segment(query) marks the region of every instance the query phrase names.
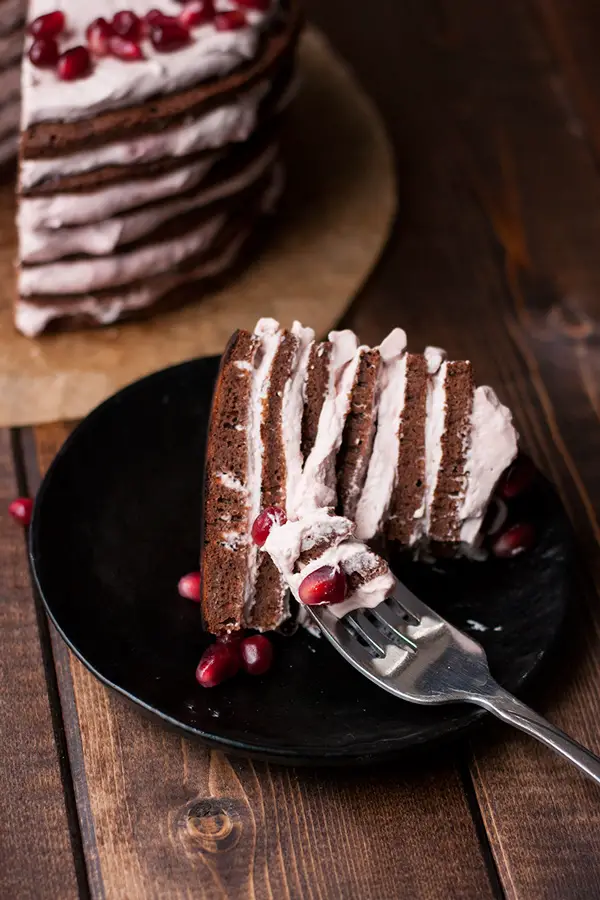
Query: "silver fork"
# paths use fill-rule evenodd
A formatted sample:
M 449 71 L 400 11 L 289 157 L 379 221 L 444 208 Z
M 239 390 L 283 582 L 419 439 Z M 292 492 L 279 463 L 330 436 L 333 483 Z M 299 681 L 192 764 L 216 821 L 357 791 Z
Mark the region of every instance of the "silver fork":
M 491 676 L 484 650 L 478 643 L 442 618 L 398 581 L 392 596 L 372 610 L 358 610 L 338 620 L 326 606 L 306 607 L 316 624 L 343 657 L 363 674 L 382 688 L 398 697 L 418 704 L 433 705 L 462 701 L 478 705 L 544 743 L 575 765 L 600 785 L 600 759 L 506 691 Z

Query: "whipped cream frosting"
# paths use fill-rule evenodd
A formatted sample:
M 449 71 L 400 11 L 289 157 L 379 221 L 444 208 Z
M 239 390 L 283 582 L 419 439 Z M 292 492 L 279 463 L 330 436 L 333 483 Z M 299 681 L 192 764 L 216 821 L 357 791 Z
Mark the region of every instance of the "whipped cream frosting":
M 22 197 L 20 201 L 18 219 L 20 229 L 35 228 L 59 229 L 64 226 L 88 224 L 92 222 L 101 222 L 107 218 L 143 205 L 193 188 L 208 174 L 218 157 L 214 156 L 159 176 L 129 180 L 87 193 L 64 193 L 35 197 Z
M 23 226 L 20 236 L 20 253 L 22 261 L 28 263 L 42 263 L 77 254 L 86 254 L 94 256 L 109 254 L 119 247 L 139 239 L 170 219 L 194 209 L 199 209 L 216 200 L 231 196 L 251 185 L 261 177 L 273 163 L 277 154 L 277 146 L 269 148 L 257 159 L 235 176 L 189 197 L 167 200 L 159 206 L 145 207 L 94 224 L 56 229 L 38 228 L 34 230 Z
M 34 67 L 25 56 L 23 68 L 23 103 L 22 124 L 23 130 L 33 123 L 59 121 L 70 122 L 89 118 L 104 110 L 136 105 L 154 96 L 174 93 L 211 78 L 224 76 L 256 57 L 261 35 L 280 5 L 274 0 L 266 13 L 247 9 L 248 26 L 237 30 L 217 31 L 212 23 L 191 29 L 193 39 L 189 45 L 171 53 L 157 52 L 147 40 L 143 41 L 144 61 L 126 62 L 109 56 L 94 60 L 93 70 L 87 78 L 71 82 L 59 82 L 53 72 Z M 55 10 L 64 11 L 67 22 L 68 34 L 60 37 L 60 50 L 86 42 L 84 31 L 99 11 L 107 20 L 124 7 L 122 0 L 103 0 L 101 10 L 92 10 L 89 4 L 80 0 L 32 0 L 29 4 L 29 20 Z M 150 0 L 128 0 L 127 7 L 143 17 L 155 4 Z M 181 5 L 174 0 L 162 0 L 160 7 L 165 14 L 177 16 L 181 11 Z M 216 0 L 215 6 L 220 11 L 234 8 L 230 0 Z
M 109 325 L 117 321 L 125 312 L 144 309 L 181 284 L 218 276 L 232 266 L 249 235 L 249 230 L 239 233 L 228 247 L 217 257 L 185 273 L 170 272 L 139 284 L 133 289 L 119 293 L 117 298 L 105 299 L 90 295 L 71 301 L 67 308 L 63 304 L 39 306 L 18 298 L 15 307 L 15 324 L 17 329 L 27 337 L 34 337 L 42 333 L 50 322 L 66 315 L 73 316 L 84 314 L 90 316 L 100 325 Z
M 96 148 L 49 159 L 22 159 L 20 170 L 20 181 L 22 189 L 29 189 L 50 178 L 83 174 L 108 166 L 119 166 L 150 162 L 166 158 L 178 158 L 204 150 L 220 148 L 229 143 L 245 141 L 255 129 L 259 106 L 270 87 L 269 82 L 262 82 L 231 101 L 195 119 L 191 117 L 182 125 L 154 134 L 149 134 L 122 141 L 106 144 Z
M 304 465 L 302 476 L 297 483 L 293 495 L 288 502 L 291 516 L 299 517 L 317 507 L 336 506 L 335 461 L 342 440 L 344 425 L 349 411 L 351 391 L 359 362 L 358 339 L 351 330 L 332 332 L 328 336 L 332 346 L 330 358 L 328 388 L 320 415 L 315 443 Z
M 402 329 L 396 328 L 385 338 L 380 347 L 382 363 L 380 378 L 381 386 L 376 431 L 364 486 L 356 509 L 356 535 L 362 540 L 371 540 L 377 533 L 387 513 L 395 483 L 399 451 L 399 431 L 404 402 L 406 378 L 406 356 L 407 336 Z
M 425 438 L 425 480 L 424 513 L 422 517 L 417 517 L 411 543 L 415 543 L 424 535 L 428 535 L 433 504 L 442 461 L 443 450 L 441 441 L 445 430 L 446 410 L 446 382 L 447 366 L 445 350 L 429 346 L 424 352 L 429 376 L 427 388 Z
M 381 563 L 381 559 L 363 543 L 353 538 L 354 527 L 351 521 L 340 516 L 331 516 L 328 509 L 315 509 L 295 521 L 289 521 L 283 525 L 274 524 L 263 547 L 263 551 L 269 554 L 295 598 L 302 604 L 299 594 L 300 585 L 307 575 L 324 566 L 341 569 L 347 576 L 357 572 L 368 573 Z M 394 589 L 395 580 L 387 566 L 386 571 L 360 586 L 341 603 L 328 606 L 330 611 L 340 618 L 356 608 L 373 608 L 383 601 Z M 332 545 L 316 559 L 303 566 L 300 572 L 294 572 L 300 554 L 326 538 Z
M 80 294 L 123 285 L 168 271 L 192 256 L 209 248 L 227 221 L 227 214 L 221 213 L 182 235 L 153 244 L 145 244 L 139 248 L 105 257 L 89 258 L 24 267 L 20 269 L 18 278 L 19 294 L 24 297 L 37 294 L 48 295 Z
M 26 6 L 26 0 L 4 0 L 0 5 L 0 34 L 3 34 L 13 28 L 24 18 Z
M 461 524 L 460 540 L 467 545 L 472 544 L 477 538 L 493 491 L 502 473 L 516 457 L 518 451 L 516 430 L 513 425 L 511 412 L 506 406 L 502 405 L 491 387 L 481 385 L 474 392 L 471 420 L 471 438 L 465 461 L 465 470 L 467 481 L 464 497 L 459 509 Z

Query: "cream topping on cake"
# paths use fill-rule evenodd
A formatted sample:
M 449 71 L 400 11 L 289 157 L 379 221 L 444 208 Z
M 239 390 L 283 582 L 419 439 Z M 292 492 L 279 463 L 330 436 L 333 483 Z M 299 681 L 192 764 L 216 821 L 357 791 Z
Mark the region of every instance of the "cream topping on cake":
M 423 515 L 416 518 L 411 544 L 429 533 L 431 511 L 437 486 L 438 477 L 442 460 L 442 438 L 445 427 L 446 388 L 445 383 L 447 367 L 445 351 L 441 348 L 427 347 L 424 352 L 429 377 L 427 389 L 425 439 L 425 492 L 423 504 Z
M 58 82 L 54 72 L 35 68 L 25 56 L 23 70 L 24 102 L 22 116 L 23 130 L 35 123 L 58 121 L 70 122 L 88 118 L 105 110 L 137 105 L 154 96 L 175 93 L 210 78 L 222 77 L 256 57 L 262 32 L 268 25 L 279 6 L 277 0 L 273 0 L 270 10 L 265 13 L 247 9 L 248 26 L 236 30 L 218 31 L 212 23 L 191 29 L 192 39 L 189 45 L 170 53 L 162 53 L 155 50 L 147 39 L 143 41 L 144 61 L 127 62 L 108 56 L 95 60 L 93 70 L 87 78 L 72 82 Z M 103 0 L 101 9 L 96 12 L 83 0 L 31 0 L 29 7 L 29 20 L 56 10 L 64 11 L 67 21 L 68 37 L 60 37 L 60 50 L 86 42 L 85 29 L 100 11 L 107 20 L 123 8 L 123 0 Z M 141 17 L 152 7 L 148 0 L 128 0 L 127 7 Z M 182 6 L 174 0 L 161 0 L 160 9 L 167 15 L 178 16 Z M 228 0 L 215 0 L 216 10 L 222 11 L 234 8 Z
M 401 328 L 395 328 L 382 342 L 380 349 L 382 359 L 381 388 L 376 432 L 364 486 L 358 503 L 356 515 L 356 534 L 362 540 L 371 540 L 378 531 L 387 513 L 394 486 L 397 468 L 400 420 L 404 404 L 404 395 L 406 379 L 406 356 L 407 336 Z
M 465 462 L 466 486 L 465 493 L 459 508 L 461 527 L 460 538 L 467 546 L 473 543 L 477 537 L 494 488 L 502 473 L 516 457 L 518 451 L 516 431 L 513 424 L 510 410 L 501 403 L 491 387 L 482 386 L 475 389 L 471 419 L 471 436 Z
M 191 117 L 182 125 L 154 134 L 148 134 L 100 146 L 93 149 L 46 159 L 22 159 L 20 170 L 20 182 L 22 189 L 26 190 L 48 179 L 91 172 L 102 167 L 127 165 L 150 162 L 165 158 L 172 159 L 209 149 L 218 149 L 231 142 L 241 142 L 246 140 L 256 127 L 258 109 L 270 87 L 269 82 L 263 82 L 246 91 L 235 99 L 196 118 Z

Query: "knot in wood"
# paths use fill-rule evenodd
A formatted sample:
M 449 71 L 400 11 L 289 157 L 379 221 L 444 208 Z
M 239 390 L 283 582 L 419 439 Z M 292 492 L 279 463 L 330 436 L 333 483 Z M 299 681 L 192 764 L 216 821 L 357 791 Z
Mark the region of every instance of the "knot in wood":
M 195 801 L 188 807 L 185 819 L 185 827 L 188 836 L 206 852 L 219 853 L 230 849 L 236 845 L 240 837 L 242 829 L 242 822 L 235 801 L 226 799 L 205 799 Z

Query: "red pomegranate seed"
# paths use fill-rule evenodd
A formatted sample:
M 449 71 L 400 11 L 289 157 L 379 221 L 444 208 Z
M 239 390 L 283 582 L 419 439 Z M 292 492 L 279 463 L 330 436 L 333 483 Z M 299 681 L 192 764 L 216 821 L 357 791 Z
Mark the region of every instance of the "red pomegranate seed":
M 112 22 L 112 27 L 115 33 L 123 37 L 135 42 L 141 37 L 142 29 L 142 23 L 139 17 L 131 10 L 118 11 L 113 17 Z
M 41 68 L 51 68 L 56 65 L 59 57 L 59 53 L 56 40 L 52 38 L 39 38 L 33 42 L 29 50 L 28 55 L 29 59 L 34 66 Z
M 37 38 L 51 38 L 55 37 L 63 31 L 65 26 L 65 17 L 63 12 L 59 11 L 55 11 L 50 13 L 40 16 L 31 22 L 28 29 L 29 33 Z
M 237 5 L 244 8 L 263 12 L 268 10 L 271 5 L 271 0 L 236 0 Z
M 177 17 L 167 15 L 155 8 L 153 8 L 146 13 L 144 19 L 145 23 L 149 26 L 157 25 L 165 21 L 169 23 L 177 22 Z
M 285 511 L 278 507 L 268 507 L 261 512 L 252 525 L 251 534 L 253 542 L 259 547 L 263 546 L 274 524 L 283 525 L 287 522 L 287 517 Z
M 214 18 L 214 25 L 217 31 L 224 31 L 237 30 L 246 26 L 247 22 L 245 13 L 242 10 L 236 9 L 218 13 Z
M 178 583 L 178 592 L 181 597 L 197 602 L 200 601 L 200 572 L 193 572 L 183 576 Z
M 85 76 L 89 73 L 90 67 L 90 55 L 88 49 L 83 46 L 76 46 L 64 52 L 59 58 L 57 66 L 57 72 L 59 79 L 67 81 L 75 80 Z
M 119 35 L 113 35 L 108 40 L 108 45 L 110 54 L 124 61 L 137 61 L 145 58 L 140 47 L 135 41 L 124 38 Z
M 171 52 L 179 49 L 186 45 L 190 39 L 189 31 L 185 28 L 176 20 L 171 21 L 161 20 L 157 24 L 152 26 L 150 33 L 150 40 L 157 51 L 162 52 Z
M 110 37 L 114 35 L 114 31 L 111 24 L 101 17 L 93 21 L 86 30 L 86 34 L 90 51 L 97 56 L 106 56 L 109 52 L 108 42 Z
M 184 28 L 189 29 L 189 28 L 206 24 L 213 20 L 215 13 L 212 0 L 192 0 L 192 2 L 188 3 L 178 17 L 178 21 Z
M 30 498 L 22 497 L 14 500 L 9 504 L 8 509 L 9 513 L 16 522 L 25 527 L 30 525 L 32 516 L 34 501 Z
M 535 541 L 535 532 L 533 526 L 528 523 L 520 523 L 513 525 L 499 535 L 492 543 L 491 548 L 493 555 L 500 558 L 510 558 L 528 550 L 532 547 Z
M 216 686 L 225 680 L 234 676 L 239 670 L 241 663 L 241 656 L 238 645 L 219 643 L 214 643 L 206 649 L 201 658 L 196 670 L 196 679 L 200 685 L 207 688 Z
M 536 467 L 530 458 L 524 454 L 520 454 L 513 464 L 505 472 L 499 484 L 497 492 L 506 500 L 510 500 L 515 498 L 530 488 L 533 483 L 536 476 Z
M 347 587 L 346 576 L 340 569 L 327 566 L 323 566 L 308 574 L 301 583 L 299 589 L 299 595 L 302 602 L 307 605 L 336 604 L 345 600 Z
M 261 675 L 267 672 L 271 666 L 273 661 L 273 646 L 267 637 L 263 635 L 255 635 L 244 639 L 241 643 L 241 658 L 244 669 L 251 675 Z

